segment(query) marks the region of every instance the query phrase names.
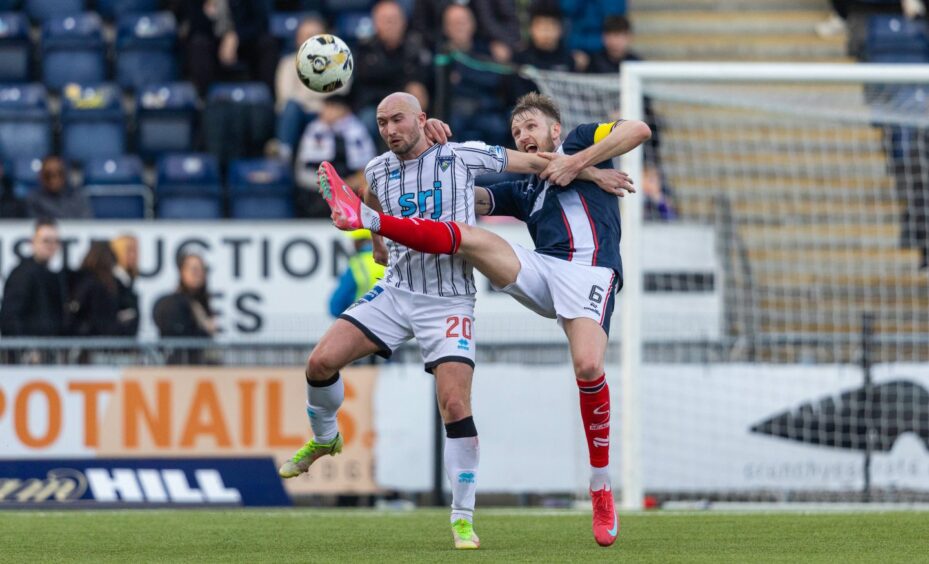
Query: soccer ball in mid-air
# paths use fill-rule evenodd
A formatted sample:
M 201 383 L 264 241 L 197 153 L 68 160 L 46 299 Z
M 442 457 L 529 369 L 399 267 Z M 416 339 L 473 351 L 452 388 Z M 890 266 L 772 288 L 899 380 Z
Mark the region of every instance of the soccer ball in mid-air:
M 296 69 L 301 82 L 310 89 L 317 92 L 326 93 L 333 92 L 348 83 L 353 71 L 353 60 L 351 52 L 347 45 L 339 37 L 329 34 L 320 34 L 307 39 L 299 48 L 296 58 Z

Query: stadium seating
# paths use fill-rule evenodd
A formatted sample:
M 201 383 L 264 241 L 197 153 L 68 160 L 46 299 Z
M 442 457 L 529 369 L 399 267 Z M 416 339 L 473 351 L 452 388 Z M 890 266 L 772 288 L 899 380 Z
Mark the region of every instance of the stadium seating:
M 293 178 L 290 167 L 280 161 L 268 159 L 236 160 L 230 165 L 228 179 L 231 217 L 245 219 L 279 219 L 292 218 L 294 214 Z
M 105 43 L 104 45 L 102 22 L 99 16 L 93 13 L 85 13 L 71 16 L 56 16 L 45 22 L 42 32 L 42 75 L 44 84 L 53 91 L 59 91 L 67 84 L 73 83 L 84 84 L 94 84 L 105 81 L 106 76 Z
M 38 158 L 20 158 L 12 161 L 12 179 L 13 193 L 16 197 L 21 199 L 38 186 L 38 175 L 41 168 L 41 160 Z
M 929 35 L 925 20 L 913 20 L 897 15 L 875 15 L 870 17 L 868 25 L 865 51 L 867 60 L 873 62 L 924 62 L 929 61 Z
M 196 90 L 191 83 L 175 83 L 150 85 L 138 92 L 136 100 L 136 136 L 138 152 L 146 159 L 153 159 L 170 152 L 190 152 L 193 148 L 198 111 Z
M 176 81 L 178 73 L 177 58 L 175 51 L 177 40 L 177 23 L 173 14 L 169 12 L 121 15 L 117 27 L 116 50 L 117 54 L 116 71 L 117 82 L 125 89 L 134 90 L 152 84 Z
M 36 22 L 44 22 L 49 19 L 56 17 L 61 17 L 80 14 L 86 9 L 86 4 L 85 0 L 25 0 L 24 5 L 25 11 L 32 20 Z
M 42 157 L 52 151 L 52 138 L 51 117 L 47 107 L 47 96 L 45 88 L 37 83 L 26 85 L 0 85 L 0 159 L 7 160 L 22 158 Z
M 140 158 L 134 155 L 121 155 L 113 157 L 97 157 L 86 161 L 84 172 L 84 188 L 92 206 L 95 219 L 140 219 L 152 216 L 152 194 L 142 180 L 143 164 Z
M 217 156 L 223 165 L 235 159 L 262 156 L 264 149 L 264 144 L 274 135 L 275 121 L 273 96 L 265 83 L 250 82 L 248 83 L 221 83 L 212 86 L 208 94 L 206 107 L 203 118 L 204 137 L 207 152 Z
M 31 46 L 29 35 L 29 22 L 24 15 L 17 13 L 0 13 L 0 82 L 23 82 L 29 80 L 30 72 Z
M 336 17 L 335 22 L 335 34 L 342 38 L 351 45 L 357 44 L 357 42 L 370 36 L 374 33 L 372 20 L 369 11 L 340 11 Z
M 290 53 L 295 51 L 297 47 L 295 44 L 295 34 L 298 26 L 303 19 L 315 15 L 311 12 L 274 12 L 270 18 L 270 31 L 273 36 L 281 42 L 281 53 Z
M 71 161 L 83 161 L 95 157 L 105 157 L 125 154 L 125 121 L 121 104 L 121 90 L 113 84 L 103 84 L 95 86 L 80 87 L 76 85 L 70 85 L 65 89 L 62 101 L 61 124 L 62 124 L 61 153 L 64 158 Z
M 157 164 L 157 173 L 156 196 L 158 217 L 164 219 L 214 219 L 222 217 L 222 187 L 220 183 L 219 166 L 216 158 L 208 154 L 175 154 L 163 157 Z
M 155 12 L 162 8 L 162 4 L 161 0 L 96 0 L 95 5 L 97 10 L 101 16 L 108 20 L 118 19 L 122 15 L 151 12 Z

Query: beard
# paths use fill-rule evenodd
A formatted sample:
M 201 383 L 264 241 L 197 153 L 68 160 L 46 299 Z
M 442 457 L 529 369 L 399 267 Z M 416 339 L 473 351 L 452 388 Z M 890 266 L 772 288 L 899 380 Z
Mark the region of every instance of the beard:
M 418 145 L 420 141 L 422 136 L 421 132 L 417 130 L 412 137 L 408 142 L 403 144 L 397 148 L 392 151 L 399 156 L 403 156 L 409 154 L 412 150 L 412 149 Z

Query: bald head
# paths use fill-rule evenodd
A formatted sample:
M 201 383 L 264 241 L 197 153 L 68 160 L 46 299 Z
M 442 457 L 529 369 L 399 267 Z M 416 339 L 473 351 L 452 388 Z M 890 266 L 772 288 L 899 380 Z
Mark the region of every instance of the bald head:
M 382 108 L 388 108 L 394 111 L 404 111 L 416 114 L 423 112 L 422 108 L 417 98 L 411 94 L 404 92 L 395 92 L 385 97 L 380 103 L 378 107 L 378 114 Z
M 415 158 L 430 146 L 423 133 L 426 120 L 426 116 L 417 98 L 409 93 L 401 92 L 395 92 L 384 98 L 378 106 L 376 118 L 380 135 L 390 149 L 402 160 L 409 160 Z

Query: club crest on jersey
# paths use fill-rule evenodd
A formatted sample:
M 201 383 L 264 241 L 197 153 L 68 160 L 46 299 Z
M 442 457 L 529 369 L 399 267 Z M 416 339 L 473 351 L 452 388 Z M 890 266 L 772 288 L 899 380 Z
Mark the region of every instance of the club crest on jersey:
M 455 156 L 447 156 L 443 157 L 437 157 L 437 161 L 440 169 L 444 172 L 447 171 L 454 161 Z

